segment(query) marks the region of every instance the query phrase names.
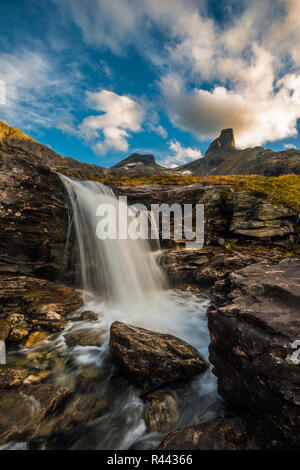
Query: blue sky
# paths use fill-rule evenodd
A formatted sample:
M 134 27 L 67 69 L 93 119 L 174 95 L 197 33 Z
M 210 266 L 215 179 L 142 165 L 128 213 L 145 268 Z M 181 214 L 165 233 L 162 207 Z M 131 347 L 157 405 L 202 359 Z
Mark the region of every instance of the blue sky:
M 0 104 L 0 119 L 22 130 L 59 153 L 83 161 L 108 167 L 134 152 L 153 153 L 159 162 L 168 166 L 183 164 L 204 155 L 210 141 L 217 136 L 222 128 L 234 127 L 238 148 L 259 145 L 277 150 L 293 147 L 300 148 L 299 129 L 300 105 L 300 2 L 296 0 L 113 0 L 12 0 L 1 4 L 0 31 L 0 85 L 6 89 L 6 104 Z

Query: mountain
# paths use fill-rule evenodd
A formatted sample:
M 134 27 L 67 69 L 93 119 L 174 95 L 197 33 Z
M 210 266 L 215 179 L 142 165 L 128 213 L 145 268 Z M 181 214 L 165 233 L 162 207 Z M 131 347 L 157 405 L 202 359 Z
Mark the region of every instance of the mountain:
M 126 175 L 127 176 L 141 176 L 143 175 L 148 176 L 160 174 L 174 173 L 167 168 L 161 166 L 157 164 L 153 155 L 149 154 L 142 154 L 134 153 L 111 167 L 110 172 L 115 175 L 120 176 Z
M 69 157 L 63 157 L 58 154 L 48 147 L 39 143 L 18 129 L 10 126 L 0 120 L 0 147 L 1 151 L 8 152 L 25 156 L 32 163 L 38 163 L 49 167 L 66 175 L 84 179 L 94 179 L 102 176 L 108 173 L 108 170 L 100 166 L 83 163 Z
M 225 129 L 221 131 L 221 135 L 211 143 L 204 157 L 182 166 L 175 168 L 177 172 L 198 176 L 240 174 L 255 174 L 267 176 L 277 176 L 285 174 L 300 174 L 300 151 L 293 149 L 277 152 L 268 149 L 266 150 L 262 147 L 249 148 L 242 150 L 236 150 L 234 134 L 233 129 Z
M 0 151 L 16 156 L 25 157 L 29 162 L 47 166 L 53 170 L 58 171 L 68 176 L 72 176 L 81 179 L 88 179 L 95 180 L 106 175 L 135 177 L 139 176 L 170 175 L 193 175 L 197 176 L 241 174 L 255 174 L 267 176 L 277 176 L 285 174 L 300 174 L 300 150 L 293 149 L 277 152 L 261 147 L 248 148 L 243 150 L 236 149 L 233 129 L 222 129 L 220 136 L 211 143 L 204 157 L 174 169 L 169 169 L 157 164 L 153 155 L 134 153 L 108 169 L 99 166 L 80 162 L 70 157 L 63 157 L 44 145 L 39 143 L 18 129 L 10 126 L 0 120 Z

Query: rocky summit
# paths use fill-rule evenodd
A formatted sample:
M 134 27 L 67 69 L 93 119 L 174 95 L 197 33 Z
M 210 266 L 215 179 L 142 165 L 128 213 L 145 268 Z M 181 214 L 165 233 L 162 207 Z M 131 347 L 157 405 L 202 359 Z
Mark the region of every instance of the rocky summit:
M 277 152 L 261 147 L 248 148 L 240 150 L 236 148 L 233 129 L 225 129 L 221 131 L 221 135 L 211 143 L 204 157 L 177 168 L 175 171 L 189 173 L 196 176 L 219 175 L 252 175 L 254 174 L 268 176 L 277 176 L 285 174 L 300 174 L 300 150 L 292 149 Z

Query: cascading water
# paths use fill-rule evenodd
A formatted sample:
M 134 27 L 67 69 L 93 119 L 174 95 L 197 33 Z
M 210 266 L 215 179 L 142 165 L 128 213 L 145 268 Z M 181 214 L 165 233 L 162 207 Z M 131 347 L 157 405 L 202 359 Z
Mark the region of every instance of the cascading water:
M 98 417 L 85 419 L 73 433 L 67 433 L 54 442 L 52 438 L 41 443 L 41 448 L 86 449 L 156 449 L 166 433 L 180 427 L 211 419 L 219 415 L 216 380 L 209 369 L 190 383 L 179 385 L 175 392 L 177 399 L 176 423 L 156 432 L 151 431 L 145 418 L 146 403 L 139 389 L 117 374 L 109 353 L 109 329 L 112 322 L 117 320 L 159 332 L 173 334 L 197 348 L 204 358 L 208 359 L 209 336 L 206 321 L 206 310 L 209 302 L 206 296 L 188 291 L 166 288 L 163 275 L 147 240 L 99 239 L 96 234 L 98 220 L 96 213 L 99 204 L 113 204 L 118 214 L 119 204 L 111 190 L 98 182 L 80 181 L 60 175 L 68 193 L 72 206 L 72 217 L 76 234 L 85 304 L 81 311 L 75 312 L 66 329 L 34 349 L 34 364 L 32 364 L 32 350 L 23 349 L 8 354 L 7 363 L 13 365 L 25 362 L 36 376 L 39 366 L 43 374 L 49 367 L 49 381 L 72 390 L 75 401 L 79 397 L 93 397 L 96 403 L 107 402 L 106 410 Z M 83 346 L 69 347 L 66 343 L 66 337 L 70 332 L 85 329 L 99 328 L 106 333 L 104 343 L 100 346 Z M 79 321 L 82 310 L 92 310 L 99 315 L 98 321 Z M 17 443 L 18 448 L 28 448 L 29 443 Z M 86 385 L 90 370 L 93 375 Z M 7 448 L 16 448 L 15 444 L 8 444 Z
M 60 175 L 69 195 L 73 211 L 73 217 L 79 250 L 83 288 L 85 292 L 89 292 L 95 295 L 104 295 L 112 303 L 122 305 L 125 309 L 127 306 L 140 305 L 148 301 L 151 295 L 161 289 L 164 282 L 163 276 L 152 254 L 147 240 L 143 239 L 101 239 L 96 236 L 96 229 L 99 218 L 95 217 L 97 209 L 100 204 L 110 204 L 115 210 L 117 223 L 119 219 L 119 202 L 115 197 L 111 189 L 98 182 L 80 181 Z M 108 214 L 111 219 L 107 221 L 112 224 L 116 221 Z M 122 208 L 127 212 L 127 207 Z

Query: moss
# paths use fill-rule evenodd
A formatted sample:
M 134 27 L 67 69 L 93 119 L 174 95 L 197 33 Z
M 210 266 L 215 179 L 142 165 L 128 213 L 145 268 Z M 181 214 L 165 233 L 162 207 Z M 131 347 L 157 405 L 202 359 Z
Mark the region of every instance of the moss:
M 277 177 L 266 177 L 258 175 L 231 175 L 219 176 L 219 175 L 204 177 L 176 175 L 172 176 L 157 175 L 155 176 L 125 177 L 115 178 L 111 176 L 99 178 L 98 181 L 108 185 L 123 184 L 130 186 L 136 186 L 148 184 L 175 185 L 207 184 L 212 185 L 227 185 L 228 187 L 222 193 L 224 198 L 232 191 L 240 192 L 241 191 L 251 191 L 261 193 L 272 203 L 282 205 L 300 210 L 300 175 L 284 175 Z

